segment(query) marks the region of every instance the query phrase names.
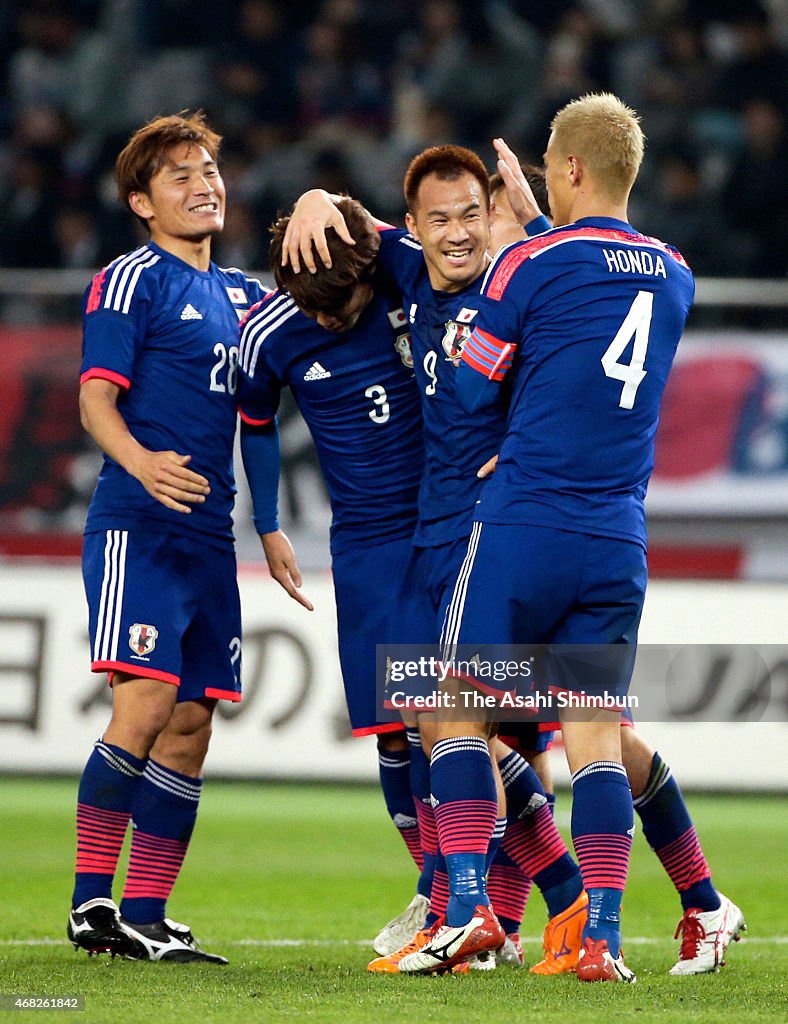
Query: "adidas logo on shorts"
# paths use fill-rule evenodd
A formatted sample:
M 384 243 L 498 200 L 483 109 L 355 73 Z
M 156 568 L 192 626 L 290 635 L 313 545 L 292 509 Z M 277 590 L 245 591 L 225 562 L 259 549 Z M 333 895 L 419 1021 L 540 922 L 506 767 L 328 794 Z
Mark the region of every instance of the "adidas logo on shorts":
M 330 371 L 326 370 L 320 363 L 316 361 L 310 367 L 304 375 L 304 381 L 308 381 L 319 380 L 329 378 L 332 376 Z
M 202 320 L 204 316 L 190 304 L 187 304 L 182 311 L 179 318 L 183 321 L 194 320 Z

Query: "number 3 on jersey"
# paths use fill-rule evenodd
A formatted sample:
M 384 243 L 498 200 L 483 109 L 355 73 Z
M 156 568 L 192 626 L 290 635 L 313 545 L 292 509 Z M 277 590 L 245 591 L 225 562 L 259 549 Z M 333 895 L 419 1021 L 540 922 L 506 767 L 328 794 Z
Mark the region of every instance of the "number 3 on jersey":
M 386 423 L 390 417 L 390 407 L 384 386 L 375 384 L 368 387 L 364 393 L 366 397 L 372 399 L 375 407 L 368 412 L 369 418 L 374 422 L 378 424 Z
M 639 291 L 616 335 L 601 358 L 601 362 L 606 375 L 623 382 L 619 403 L 619 407 L 629 410 L 633 409 L 638 387 L 646 375 L 644 368 L 653 309 L 653 292 Z M 634 340 L 631 360 L 629 364 L 618 362 L 633 336 Z

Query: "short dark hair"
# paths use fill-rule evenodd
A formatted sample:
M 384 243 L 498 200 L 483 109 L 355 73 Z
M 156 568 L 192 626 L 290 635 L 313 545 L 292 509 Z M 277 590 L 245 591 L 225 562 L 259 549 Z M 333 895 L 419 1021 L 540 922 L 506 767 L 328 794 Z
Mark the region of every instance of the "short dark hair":
M 521 164 L 521 168 L 531 188 L 540 210 L 547 216 L 551 216 L 544 169 L 533 164 Z M 490 177 L 489 183 L 491 199 L 500 189 L 505 188 L 502 176 L 496 171 Z
M 341 311 L 351 299 L 357 285 L 371 280 L 375 270 L 377 254 L 380 246 L 380 237 L 369 214 L 358 201 L 344 197 L 337 205 L 356 244 L 352 246 L 345 243 L 332 228 L 327 230 L 327 241 L 332 263 L 331 268 L 326 268 L 315 251 L 316 273 L 305 271 L 296 274 L 290 264 L 282 266 L 281 261 L 284 237 L 291 215 L 279 217 L 271 227 L 270 264 L 277 286 L 290 294 L 300 309 L 331 314 Z
M 190 114 L 187 110 L 176 115 L 156 117 L 134 132 L 116 160 L 115 175 L 119 199 L 127 207 L 131 193 L 141 192 L 149 195 L 150 181 L 164 164 L 169 150 L 182 143 L 189 143 L 204 147 L 213 160 L 217 160 L 222 139 L 208 124 L 202 110 Z M 136 217 L 140 222 L 149 228 L 146 218 Z
M 488 173 L 480 157 L 470 149 L 454 145 L 442 145 L 427 148 L 414 158 L 407 169 L 403 186 L 405 198 L 409 211 L 413 214 L 418 204 L 418 190 L 425 177 L 433 173 L 439 180 L 454 181 L 465 173 L 469 173 L 479 182 L 488 207 L 490 198 Z

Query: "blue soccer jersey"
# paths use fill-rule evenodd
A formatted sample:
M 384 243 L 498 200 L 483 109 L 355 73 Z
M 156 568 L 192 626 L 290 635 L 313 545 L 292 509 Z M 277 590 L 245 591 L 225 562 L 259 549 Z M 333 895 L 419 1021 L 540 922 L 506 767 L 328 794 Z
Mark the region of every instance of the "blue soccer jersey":
M 644 499 L 653 464 L 654 439 L 662 394 L 694 294 L 693 275 L 678 252 L 658 240 L 641 235 L 625 222 L 608 218 L 586 218 L 503 250 L 485 278 L 483 305 L 458 372 L 459 396 L 467 408 L 494 399 L 495 385 L 511 370 L 512 392 L 509 421 L 496 472 L 483 492 L 476 519 L 483 522 L 533 524 L 646 543 Z
M 207 271 L 198 270 L 151 242 L 117 259 L 95 277 L 83 300 L 83 351 L 81 382 L 97 377 L 117 384 L 123 389 L 117 406 L 135 440 L 152 451 L 172 450 L 193 456 L 188 468 L 207 477 L 212 490 L 204 503 L 192 505 L 189 516 L 167 508 L 147 493 L 141 484 L 106 454 L 87 518 L 86 530 L 129 529 L 144 525 L 145 530 L 190 531 L 222 543 L 232 542 L 232 509 L 234 497 L 233 449 L 237 410 L 236 389 L 240 318 L 267 292 L 260 284 L 237 270 L 220 269 L 212 263 Z
M 275 418 L 283 388 L 289 387 L 312 434 L 332 505 L 331 550 L 333 555 L 359 545 L 371 545 L 386 539 L 411 535 L 415 526 L 416 500 L 424 462 L 419 396 L 414 382 L 408 325 L 399 300 L 378 291 L 353 328 L 345 333 L 331 333 L 303 314 L 289 295 L 278 291 L 270 294 L 250 315 L 242 330 L 239 403 L 242 420 L 252 426 L 261 426 Z
M 421 396 L 425 438 L 426 467 L 419 495 L 419 522 L 414 540 L 418 546 L 438 546 L 469 535 L 482 483 L 476 476 L 477 470 L 497 452 L 503 435 L 505 419 L 503 400 L 498 399 L 481 413 L 471 417 L 460 406 L 456 393 L 456 371 L 463 345 L 470 335 L 480 304 L 481 277 L 460 292 L 452 293 L 432 289 L 420 244 L 403 230 L 383 229 L 377 264 L 402 293 L 404 306 L 411 326 L 414 369 Z

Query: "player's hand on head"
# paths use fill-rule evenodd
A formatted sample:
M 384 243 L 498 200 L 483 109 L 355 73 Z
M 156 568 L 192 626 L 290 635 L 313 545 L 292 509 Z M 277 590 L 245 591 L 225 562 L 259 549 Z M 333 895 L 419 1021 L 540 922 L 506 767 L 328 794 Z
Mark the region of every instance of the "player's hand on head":
M 310 611 L 314 610 L 312 603 L 301 593 L 302 579 L 292 544 L 286 534 L 280 530 L 260 535 L 264 553 L 272 576 L 287 593 L 294 600 Z
M 314 189 L 303 194 L 296 204 L 290 218 L 283 241 L 282 254 L 282 266 L 289 264 L 296 273 L 300 272 L 303 265 L 311 274 L 316 272 L 315 251 L 325 267 L 330 268 L 332 263 L 326 238 L 326 230 L 332 227 L 346 244 L 355 245 L 344 218 L 326 191 L 321 189 Z
M 144 451 L 135 472 L 136 476 L 150 495 L 167 507 L 176 511 L 187 514 L 191 512 L 190 505 L 203 503 L 210 492 L 210 486 L 207 478 L 189 469 L 190 455 L 182 455 L 174 451 L 162 451 L 158 452 Z
M 496 468 L 498 459 L 498 455 L 496 454 L 483 465 L 479 469 L 477 472 L 477 477 L 483 479 L 493 474 Z
M 543 211 L 539 208 L 530 185 L 527 180 L 516 155 L 501 137 L 493 140 L 493 145 L 498 155 L 497 168 L 503 180 L 511 208 L 518 221 L 523 225 L 527 224 L 541 215 Z

